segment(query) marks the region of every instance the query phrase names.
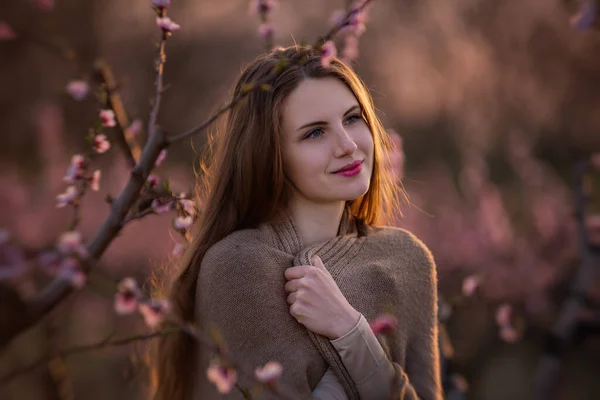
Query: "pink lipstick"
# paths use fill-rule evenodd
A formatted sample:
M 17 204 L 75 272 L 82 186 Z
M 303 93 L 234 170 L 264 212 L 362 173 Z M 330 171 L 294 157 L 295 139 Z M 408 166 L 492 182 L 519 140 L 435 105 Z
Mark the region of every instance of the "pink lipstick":
M 356 161 L 345 166 L 339 170 L 338 170 L 333 173 L 344 176 L 349 177 L 355 176 L 361 172 L 362 168 L 363 161 L 361 159 L 360 161 Z

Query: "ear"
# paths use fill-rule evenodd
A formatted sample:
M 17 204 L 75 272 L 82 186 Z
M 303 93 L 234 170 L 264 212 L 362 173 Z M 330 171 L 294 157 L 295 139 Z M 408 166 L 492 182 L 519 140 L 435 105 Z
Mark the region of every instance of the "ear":
M 326 269 L 322 261 L 319 256 L 316 255 L 312 257 L 312 262 L 314 267 L 315 266 L 321 269 L 326 270 Z

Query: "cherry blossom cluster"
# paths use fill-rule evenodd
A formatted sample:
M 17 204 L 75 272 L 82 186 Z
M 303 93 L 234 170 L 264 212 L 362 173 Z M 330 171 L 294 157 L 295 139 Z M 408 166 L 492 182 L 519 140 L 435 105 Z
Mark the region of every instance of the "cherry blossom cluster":
M 212 360 L 206 371 L 206 374 L 208 378 L 216 387 L 221 394 L 226 394 L 230 392 L 237 382 L 238 376 L 236 371 L 218 358 Z M 274 387 L 278 381 L 282 373 L 283 369 L 280 363 L 274 361 L 270 361 L 263 366 L 255 368 L 253 377 L 258 383 Z
M 135 279 L 128 277 L 122 280 L 118 285 L 118 289 L 114 299 L 114 308 L 117 314 L 122 315 L 126 315 L 131 314 L 137 311 L 141 314 L 147 326 L 153 329 L 160 327 L 171 310 L 171 305 L 167 299 L 149 299 L 145 298 Z
M 338 33 L 342 40 L 342 47 L 339 56 L 345 63 L 349 64 L 358 57 L 358 39 L 366 30 L 367 9 L 365 0 L 357 0 L 352 3 L 349 8 L 349 12 L 339 9 L 334 11 L 330 18 L 330 25 L 340 28 Z M 332 58 L 338 56 L 338 51 L 334 41 L 331 40 L 324 43 L 322 47 L 322 61 L 325 66 L 329 65 Z
M 267 43 L 267 47 L 271 48 L 273 39 L 275 32 L 275 26 L 270 22 L 270 18 L 273 11 L 278 5 L 277 0 L 251 0 L 249 6 L 251 14 L 257 15 L 260 17 L 261 23 L 257 30 L 258 35 Z

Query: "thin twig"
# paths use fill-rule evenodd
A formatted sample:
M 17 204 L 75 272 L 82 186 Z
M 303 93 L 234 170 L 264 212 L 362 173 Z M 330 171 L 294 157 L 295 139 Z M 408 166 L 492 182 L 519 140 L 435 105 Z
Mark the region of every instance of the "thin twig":
M 96 343 L 72 347 L 58 352 L 57 354 L 48 354 L 39 358 L 39 359 L 24 367 L 16 369 L 7 374 L 0 379 L 0 384 L 5 384 L 19 376 L 33 371 L 37 368 L 48 363 L 56 357 L 65 358 L 73 355 L 95 350 L 126 345 L 135 342 L 144 341 L 158 337 L 167 335 L 177 331 L 177 329 L 172 329 L 170 330 L 165 330 L 149 333 L 136 335 L 116 340 L 110 340 L 104 339 Z
M 122 98 L 118 90 L 118 86 L 112 70 L 106 61 L 102 59 L 99 59 L 94 62 L 94 69 L 95 75 L 101 84 L 106 85 L 106 108 L 114 110 L 117 123 L 116 129 L 117 133 L 116 138 L 117 142 L 123 151 L 126 161 L 132 168 L 139 159 L 141 152 L 141 148 L 136 142 L 134 135 L 128 130 L 131 123 L 122 100 Z

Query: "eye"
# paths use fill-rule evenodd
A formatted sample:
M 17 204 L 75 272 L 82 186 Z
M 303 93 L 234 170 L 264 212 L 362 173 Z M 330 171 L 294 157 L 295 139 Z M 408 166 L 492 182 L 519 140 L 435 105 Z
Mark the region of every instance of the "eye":
M 323 132 L 324 131 L 320 128 L 315 128 L 307 133 L 303 138 L 303 139 L 307 139 L 316 138 L 322 136 Z
M 362 120 L 362 116 L 358 114 L 352 114 L 348 116 L 346 120 L 347 123 L 352 124 L 359 121 L 360 120 Z

